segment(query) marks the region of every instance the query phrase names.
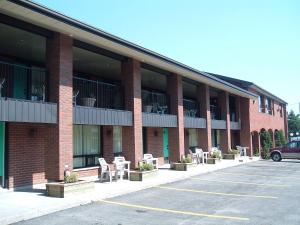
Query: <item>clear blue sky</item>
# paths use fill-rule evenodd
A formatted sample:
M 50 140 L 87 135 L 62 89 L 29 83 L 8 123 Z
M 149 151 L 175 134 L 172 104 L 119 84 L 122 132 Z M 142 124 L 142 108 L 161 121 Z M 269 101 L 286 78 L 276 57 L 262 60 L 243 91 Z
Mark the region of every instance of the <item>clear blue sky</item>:
M 40 3 L 58 11 L 130 41 L 203 71 L 208 71 L 251 81 L 275 94 L 290 103 L 289 109 L 294 108 L 298 113 L 298 107 L 296 103 L 300 102 L 300 0 L 209 0 L 104 0 L 35 0 Z

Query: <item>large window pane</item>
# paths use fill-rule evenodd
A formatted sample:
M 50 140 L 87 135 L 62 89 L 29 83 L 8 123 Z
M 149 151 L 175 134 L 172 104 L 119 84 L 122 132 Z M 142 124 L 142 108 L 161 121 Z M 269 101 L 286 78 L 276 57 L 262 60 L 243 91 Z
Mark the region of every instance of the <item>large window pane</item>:
M 100 153 L 100 134 L 98 126 L 83 126 L 83 151 L 85 155 L 97 154 Z
M 122 127 L 118 126 L 114 126 L 113 129 L 113 153 L 116 155 L 121 153 L 122 151 Z
M 96 126 L 78 125 L 74 125 L 73 128 L 73 151 L 74 155 L 73 166 L 75 168 L 80 168 L 94 166 L 98 164 L 98 158 L 100 155 L 100 127 Z
M 189 147 L 198 147 L 198 139 L 197 130 L 195 129 L 189 129 Z

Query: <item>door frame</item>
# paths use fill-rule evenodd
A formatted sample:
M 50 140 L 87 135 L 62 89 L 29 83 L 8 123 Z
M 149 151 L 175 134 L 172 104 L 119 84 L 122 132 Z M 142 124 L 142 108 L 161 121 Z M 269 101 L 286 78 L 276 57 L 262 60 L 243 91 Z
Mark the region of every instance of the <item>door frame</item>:
M 170 155 L 169 148 L 169 132 L 168 128 L 163 128 L 163 155 L 165 160 L 169 160 Z M 167 149 L 168 155 L 166 158 L 165 153 L 165 145 L 166 143 L 165 143 L 167 141 Z M 167 139 L 166 141 L 165 139 L 166 137 Z

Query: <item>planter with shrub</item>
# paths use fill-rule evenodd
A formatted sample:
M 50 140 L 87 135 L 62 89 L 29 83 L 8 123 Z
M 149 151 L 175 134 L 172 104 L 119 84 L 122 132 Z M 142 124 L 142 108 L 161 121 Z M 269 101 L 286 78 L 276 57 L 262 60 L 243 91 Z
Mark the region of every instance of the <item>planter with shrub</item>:
M 234 160 L 240 157 L 240 152 L 238 150 L 234 149 L 230 149 L 228 152 L 228 154 L 223 154 L 223 159 L 230 160 Z
M 78 180 L 78 176 L 76 173 L 72 173 L 69 175 L 65 176 L 64 180 L 63 182 L 59 182 L 47 183 L 46 186 L 46 190 L 47 196 L 63 198 L 77 193 L 81 193 L 94 190 L 94 182 L 92 181 L 88 181 Z
M 183 156 L 181 160 L 182 161 L 180 161 L 176 163 L 172 163 L 171 165 L 171 169 L 179 171 L 187 171 L 189 168 L 197 166 L 197 164 L 192 162 L 192 157 L 189 155 L 185 156 Z
M 215 151 L 211 152 L 207 160 L 207 164 L 217 164 L 215 163 L 220 162 L 221 158 L 221 154 L 220 151 Z
M 158 171 L 156 168 L 155 170 L 152 164 L 142 163 L 144 164 L 140 164 L 138 169 L 130 172 L 130 181 L 142 181 L 147 178 L 152 177 L 156 175 L 157 175 Z

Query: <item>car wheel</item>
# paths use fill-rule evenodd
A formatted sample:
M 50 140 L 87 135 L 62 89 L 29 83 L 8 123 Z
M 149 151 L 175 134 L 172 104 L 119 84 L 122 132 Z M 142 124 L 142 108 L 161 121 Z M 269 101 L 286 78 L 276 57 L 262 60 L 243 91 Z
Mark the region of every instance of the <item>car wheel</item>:
M 282 160 L 282 158 L 280 154 L 278 153 L 273 153 L 272 156 L 272 160 L 278 162 Z

